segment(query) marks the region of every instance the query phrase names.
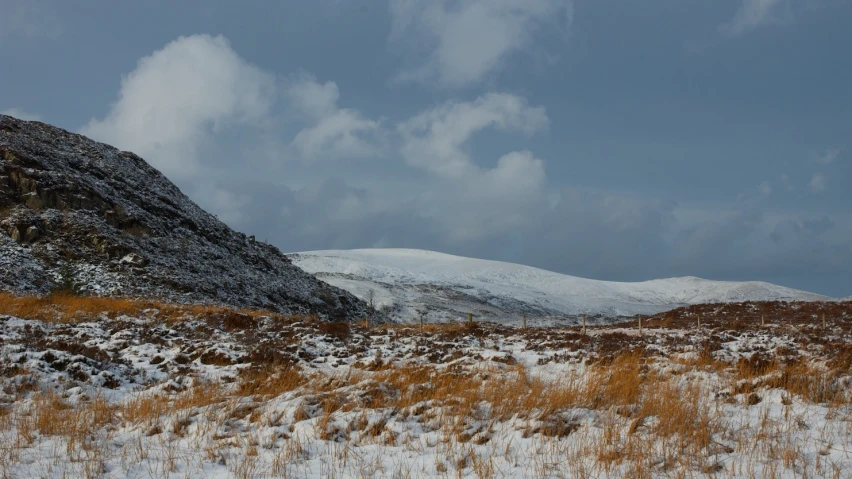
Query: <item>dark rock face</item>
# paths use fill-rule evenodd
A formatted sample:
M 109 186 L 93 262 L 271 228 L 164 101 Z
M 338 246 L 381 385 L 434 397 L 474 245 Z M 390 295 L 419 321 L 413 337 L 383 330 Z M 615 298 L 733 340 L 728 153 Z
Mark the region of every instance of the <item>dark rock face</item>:
M 154 297 L 183 302 L 213 302 L 242 307 L 266 308 L 287 314 L 317 314 L 337 321 L 362 317 L 366 306 L 350 294 L 322 282 L 292 264 L 277 248 L 236 232 L 195 204 L 162 174 L 137 156 L 48 125 L 0 115 L 0 289 L 23 293 L 45 293 L 62 284 L 90 294 Z

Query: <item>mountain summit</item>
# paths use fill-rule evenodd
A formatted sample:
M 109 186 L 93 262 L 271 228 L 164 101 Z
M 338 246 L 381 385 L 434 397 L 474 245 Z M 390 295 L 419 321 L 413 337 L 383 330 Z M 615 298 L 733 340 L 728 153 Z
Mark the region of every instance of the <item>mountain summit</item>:
M 0 289 L 23 294 L 43 294 L 59 287 L 89 294 L 153 297 L 182 302 L 210 302 L 242 307 L 265 308 L 288 314 L 315 314 L 335 320 L 361 318 L 365 305 L 351 294 L 322 282 L 297 267 L 276 248 L 234 231 L 194 203 L 163 175 L 138 156 L 43 123 L 24 121 L 0 114 Z

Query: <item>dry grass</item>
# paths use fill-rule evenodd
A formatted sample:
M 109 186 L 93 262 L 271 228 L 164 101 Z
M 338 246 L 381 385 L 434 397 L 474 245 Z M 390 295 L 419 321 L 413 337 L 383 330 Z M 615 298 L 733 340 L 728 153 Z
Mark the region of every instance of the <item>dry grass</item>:
M 228 366 L 240 371 L 233 382 L 202 380 L 176 372 L 168 386 L 134 393 L 113 404 L 97 396 L 74 403 L 57 393 L 22 384 L 12 392 L 17 402 L 0 410 L 0 477 L 15 477 L 13 466 L 28 460 L 24 455 L 50 441 L 76 468 L 65 477 L 101 477 L 107 463 L 136 468 L 139 475 L 157 477 L 209 470 L 210 463 L 226 468 L 233 477 L 300 477 L 318 473 L 336 477 L 417 477 L 419 467 L 434 467 L 435 475 L 449 477 L 558 476 L 579 477 L 844 477 L 832 450 L 848 450 L 849 366 L 852 356 L 845 349 L 832 360 L 816 360 L 763 350 L 742 359 L 723 359 L 718 340 L 695 339 L 688 353 L 668 357 L 631 346 L 646 340 L 621 333 L 590 337 L 552 328 L 508 333 L 496 326 L 457 324 L 418 326 L 373 326 L 373 344 L 360 325 L 330 324 L 314 318 L 297 318 L 269 336 L 289 338 L 284 347 L 318 340 L 339 349 L 315 364 L 311 355 L 300 362 L 275 361 L 283 348 L 280 344 Z M 269 313 L 210 306 L 181 306 L 141 300 L 63 296 L 17 298 L 0 293 L 0 314 L 58 322 L 74 322 L 97 318 L 139 314 L 174 322 L 188 317 L 215 318 L 216 334 L 246 335 Z M 508 349 L 501 344 L 495 360 L 461 356 L 464 345 L 489 343 L 497 333 L 535 343 L 527 352 L 544 342 L 587 348 L 590 360 L 544 367 L 520 365 L 525 360 L 504 361 Z M 413 349 L 429 344 L 440 360 L 380 353 L 374 344 L 412 338 Z M 181 368 L 196 357 L 204 364 L 223 366 L 213 357 L 209 363 L 199 350 L 197 357 L 182 351 Z M 836 428 L 808 424 L 816 417 L 840 416 Z M 329 366 L 329 358 L 356 356 L 354 367 Z M 399 453 L 392 466 L 364 451 Z M 17 364 L 5 373 L 15 380 L 34 373 Z M 435 457 L 415 466 L 402 459 L 432 453 Z M 824 443 L 824 452 L 807 451 L 802 444 Z M 321 456 L 319 472 L 304 465 Z
M 153 315 L 164 321 L 176 321 L 189 318 L 220 316 L 230 330 L 250 326 L 251 321 L 263 316 L 282 318 L 286 317 L 267 311 L 248 309 L 239 309 L 216 305 L 190 304 L 172 304 L 154 300 L 116 297 L 81 296 L 59 293 L 43 296 L 19 296 L 0 291 L 0 315 L 7 315 L 50 322 L 76 323 L 98 319 L 103 317 L 112 318 L 123 316 Z
M 15 431 L 17 444 L 0 458 L 0 468 L 18 459 L 13 453 L 37 443 L 40 437 L 62 437 L 69 457 L 78 458 L 80 464 L 97 471 L 110 456 L 104 445 L 118 427 L 139 432 L 139 445 L 126 441 L 122 450 L 128 463 L 145 460 L 152 453 L 140 444 L 154 442 L 161 461 L 152 475 L 168 475 L 194 460 L 224 465 L 234 477 L 249 477 L 269 471 L 299 476 L 295 465 L 309 456 L 302 441 L 293 431 L 294 425 L 305 424 L 300 430 L 325 443 L 341 445 L 334 453 L 340 471 L 348 466 L 351 443 L 422 451 L 424 444 L 398 432 L 400 421 L 415 421 L 424 432 L 435 431 L 442 437 L 434 447 L 446 456 L 435 463 L 438 470 L 470 471 L 475 477 L 497 477 L 501 455 L 511 463 L 528 463 L 530 473 L 545 475 L 564 469 L 576 476 L 687 477 L 727 471 L 714 458 L 720 453 L 747 452 L 754 462 L 730 463 L 730 475 L 747 474 L 761 460 L 781 470 L 810 471 L 811 475 L 831 474 L 831 463 L 813 463 L 784 433 L 798 421 L 766 418 L 745 428 L 729 424 L 716 408 L 708 384 L 685 379 L 692 373 L 706 372 L 706 359 L 677 364 L 684 369 L 677 375 L 660 374 L 651 360 L 636 352 L 628 352 L 575 373 L 547 380 L 520 366 L 489 365 L 470 369 L 412 365 L 336 374 L 309 372 L 290 366 L 246 371 L 234 385 L 201 381 L 175 393 L 141 393 L 115 405 L 97 397 L 73 406 L 54 393 L 34 393 L 23 410 L 0 415 L 0 431 Z M 775 364 L 739 364 L 728 369 L 732 386 L 744 381 L 756 384 L 742 395 L 778 387 L 803 400 L 837 399 L 813 385 L 822 378 L 801 364 L 779 369 Z M 526 458 L 497 432 L 507 425 L 514 425 L 530 443 Z M 298 407 L 288 414 L 272 405 L 285 396 L 297 401 Z M 591 411 L 596 419 L 593 426 L 575 416 L 576 411 Z M 181 447 L 199 450 L 182 459 L 175 441 L 184 441 Z M 253 428 L 269 428 L 277 434 L 266 440 Z M 718 439 L 727 437 L 732 446 L 719 446 Z M 265 450 L 274 453 L 268 464 L 263 461 Z

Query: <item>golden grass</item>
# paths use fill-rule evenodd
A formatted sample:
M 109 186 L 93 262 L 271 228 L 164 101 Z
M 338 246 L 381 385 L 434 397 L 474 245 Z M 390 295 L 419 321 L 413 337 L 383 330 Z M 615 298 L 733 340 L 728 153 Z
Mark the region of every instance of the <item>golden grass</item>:
M 111 319 L 124 315 L 130 316 L 139 315 L 148 311 L 165 321 L 170 321 L 203 316 L 238 314 L 254 318 L 265 316 L 284 318 L 284 316 L 267 311 L 250 309 L 241 309 L 218 305 L 190 304 L 173 304 L 155 300 L 118 297 L 79 296 L 58 293 L 44 296 L 19 296 L 0 291 L 0 315 L 7 315 L 50 322 L 74 323 L 98 319 L 104 316 Z
M 54 392 L 21 391 L 27 400 L 0 411 L 0 431 L 15 431 L 15 448 L 0 448 L 0 477 L 17 450 L 36 444 L 40 437 L 61 437 L 66 439 L 68 456 L 97 468 L 102 453 L 95 443 L 109 444 L 110 432 L 122 427 L 141 434 L 136 460 L 146 455 L 141 442 L 159 440 L 167 460 L 155 475 L 177 470 L 174 437 L 192 443 L 209 461 L 224 461 L 235 478 L 255 475 L 265 446 L 259 443 L 254 427 L 276 428 L 278 435 L 267 441 L 287 440 L 275 455 L 275 475 L 290 470 L 288 464 L 307 454 L 293 428 L 325 441 L 397 447 L 410 439 L 397 427 L 400 421 L 415 420 L 423 431 L 440 433 L 439 444 L 429 446 L 448 451 L 439 468 L 465 469 L 481 477 L 495 477 L 494 456 L 480 456 L 474 449 L 492 447 L 501 427 L 515 427 L 539 455 L 530 469 L 546 476 L 553 463 L 579 477 L 623 474 L 630 477 L 691 477 L 682 471 L 696 471 L 695 477 L 718 473 L 721 467 L 711 451 L 737 452 L 779 468 L 811 468 L 813 478 L 834 471 L 829 463 L 808 466 L 806 454 L 784 435 L 799 424 L 793 415 L 785 422 L 770 416 L 760 398 L 769 389 L 782 389 L 791 397 L 837 411 L 849 403 L 848 387 L 842 384 L 845 369 L 830 362 L 826 365 L 755 358 L 731 364 L 714 358 L 710 346 L 685 359 L 653 359 L 638 351 L 628 351 L 555 377 L 542 377 L 523 366 L 484 361 L 476 365 L 442 365 L 383 362 L 371 370 L 347 369 L 342 372 L 313 371 L 279 364 L 244 369 L 235 383 L 193 381 L 190 388 L 130 395 L 128 399 L 112 404 L 98 397 L 72 405 Z M 16 297 L 0 292 L 0 313 L 24 318 L 68 322 L 146 313 L 166 321 L 217 315 L 230 317 L 232 327 L 246 327 L 243 321 L 271 313 L 203 305 L 176 305 L 146 300 L 68 296 Z M 719 410 L 720 397 L 731 399 L 730 404 L 765 415 L 757 424 L 735 424 Z M 426 325 L 425 333 L 448 336 L 487 333 L 487 327 L 463 324 Z M 350 334 L 350 325 L 327 325 L 314 318 L 301 318 L 322 333 L 339 336 Z M 730 463 L 724 472 L 749 476 L 748 463 Z M 379 326 L 402 334 L 420 335 L 419 326 Z M 594 425 L 580 423 L 582 414 L 594 417 Z M 422 448 L 423 444 L 411 442 L 405 447 Z M 732 445 L 719 446 L 720 437 Z M 275 408 L 284 401 L 289 408 Z
M 659 374 L 649 359 L 636 352 L 628 352 L 569 375 L 544 380 L 521 366 L 488 365 L 476 367 L 442 369 L 431 365 L 384 366 L 377 371 L 353 371 L 346 373 L 309 372 L 289 365 L 246 371 L 235 384 L 199 382 L 180 392 L 135 395 L 115 405 L 97 398 L 72 406 L 53 393 L 34 393 L 24 411 L 0 415 L 0 428 L 17 430 L 21 448 L 34 443 L 41 435 L 66 437 L 69 457 L 94 450 L 93 438 L 109 437 L 109 431 L 121 427 L 136 430 L 147 441 L 162 437 L 164 454 L 171 454 L 172 437 L 196 442 L 210 462 L 226 456 L 228 469 L 240 476 L 253 469 L 264 447 L 246 425 L 277 428 L 288 442 L 276 454 L 276 470 L 286 470 L 286 463 L 301 456 L 303 449 L 291 426 L 309 420 L 303 428 L 319 440 L 343 443 L 352 441 L 389 447 L 402 446 L 408 439 L 393 428 L 391 421 L 415 420 L 424 431 L 437 431 L 442 439 L 436 447 L 449 450 L 445 463 L 458 470 L 470 468 L 479 477 L 494 477 L 493 457 L 481 456 L 474 448 L 495 447 L 495 425 L 515 424 L 523 438 L 531 439 L 538 454 L 551 454 L 573 472 L 593 468 L 597 473 L 624 474 L 634 477 L 680 476 L 683 470 L 707 474 L 720 471 L 711 451 L 719 450 L 718 438 L 727 437 L 737 450 L 757 457 L 769 450 L 780 467 L 792 469 L 807 460 L 795 445 L 783 443 L 783 429 L 791 424 L 776 424 L 767 419 L 742 431 L 727 423 L 714 404 L 709 385 L 689 378 L 689 372 L 706 373 L 707 358 L 678 364 L 688 369 L 677 375 Z M 740 364 L 712 374 L 729 374 L 732 383 L 755 380 L 754 392 L 762 388 L 782 388 L 801 399 L 824 402 L 835 397 L 813 386 L 823 379 L 813 367 L 797 364 L 779 368 L 770 363 Z M 581 425 L 573 415 L 577 408 L 595 412 L 595 426 Z M 284 393 L 299 406 L 287 413 L 273 406 Z M 165 468 L 172 471 L 179 458 L 167 455 Z M 548 471 L 547 459 L 531 468 Z M 223 453 L 229 447 L 237 448 L 239 452 Z

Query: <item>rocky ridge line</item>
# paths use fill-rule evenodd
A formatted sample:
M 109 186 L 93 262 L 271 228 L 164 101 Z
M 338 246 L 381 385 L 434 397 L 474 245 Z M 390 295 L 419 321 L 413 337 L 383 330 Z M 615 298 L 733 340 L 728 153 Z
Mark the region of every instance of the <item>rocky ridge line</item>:
M 195 204 L 162 174 L 138 156 L 43 123 L 20 120 L 0 114 L 0 289 L 22 294 L 44 294 L 59 287 L 87 294 L 153 297 L 181 302 L 205 302 L 266 309 L 286 314 L 315 314 L 335 320 L 349 320 L 362 317 L 366 306 L 351 294 L 326 284 L 292 264 L 277 248 L 235 231 Z

